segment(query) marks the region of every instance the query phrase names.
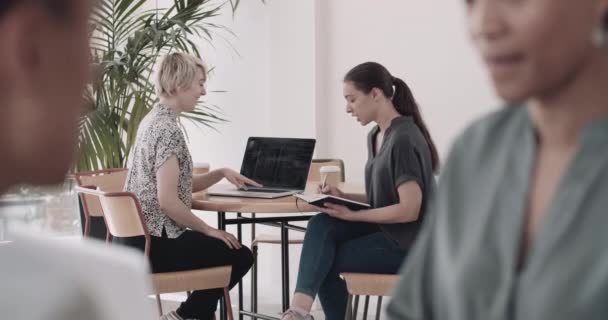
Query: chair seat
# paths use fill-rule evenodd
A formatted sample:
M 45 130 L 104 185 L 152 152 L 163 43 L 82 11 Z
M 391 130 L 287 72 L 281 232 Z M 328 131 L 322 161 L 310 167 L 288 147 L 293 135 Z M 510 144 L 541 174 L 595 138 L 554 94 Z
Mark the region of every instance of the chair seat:
M 271 235 L 265 234 L 261 234 L 256 236 L 256 237 L 252 242 L 252 247 L 257 246 L 257 244 L 261 243 L 276 244 L 280 244 L 281 242 L 280 236 Z M 302 244 L 304 241 L 303 236 L 302 238 L 298 238 L 294 239 L 290 238 L 288 241 L 289 244 Z
M 176 272 L 156 273 L 152 274 L 152 280 L 155 294 L 169 293 L 220 288 L 224 288 L 229 285 L 232 266 L 223 266 L 211 268 Z
M 368 296 L 390 296 L 399 279 L 399 275 L 389 274 L 354 273 L 341 273 L 340 277 L 345 280 L 349 294 L 353 295 Z

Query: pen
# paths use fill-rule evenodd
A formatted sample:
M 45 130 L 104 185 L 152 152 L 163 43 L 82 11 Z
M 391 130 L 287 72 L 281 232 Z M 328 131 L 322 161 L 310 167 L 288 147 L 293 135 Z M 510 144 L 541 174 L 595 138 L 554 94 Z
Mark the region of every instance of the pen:
M 322 182 L 321 189 L 321 193 L 323 193 L 323 190 L 326 186 L 327 175 L 325 175 Z

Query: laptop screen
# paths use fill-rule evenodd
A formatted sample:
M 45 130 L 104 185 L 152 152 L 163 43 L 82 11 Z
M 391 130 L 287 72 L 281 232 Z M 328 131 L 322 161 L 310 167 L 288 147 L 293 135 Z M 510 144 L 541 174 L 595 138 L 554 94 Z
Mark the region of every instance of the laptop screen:
M 304 190 L 305 188 L 316 140 L 312 139 L 278 138 L 256 137 L 250 137 L 248 140 L 241 169 L 241 174 L 252 179 L 266 187 Z

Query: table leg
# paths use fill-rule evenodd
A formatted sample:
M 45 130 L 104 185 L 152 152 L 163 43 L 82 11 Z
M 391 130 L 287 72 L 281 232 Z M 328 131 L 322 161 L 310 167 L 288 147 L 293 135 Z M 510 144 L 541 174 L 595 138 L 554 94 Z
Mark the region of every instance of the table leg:
M 225 303 L 225 299 L 222 294 L 220 298 L 220 319 L 223 320 L 227 320 L 227 312 Z M 218 229 L 221 230 L 225 230 L 225 222 L 226 216 L 225 212 L 218 212 Z
M 257 312 L 258 301 L 257 300 L 257 284 L 258 268 L 257 264 L 258 262 L 257 258 L 258 252 L 258 247 L 256 244 L 254 247 L 253 243 L 255 239 L 255 229 L 256 231 L 255 223 L 251 223 L 251 234 L 252 252 L 254 259 L 254 263 L 252 267 L 251 282 L 251 306 L 250 306 L 252 313 L 256 314 Z M 252 219 L 255 219 L 255 213 L 251 213 Z M 253 320 L 258 319 L 255 317 L 253 317 Z
M 252 243 L 255 238 L 256 233 L 255 230 L 256 232 L 255 226 L 256 228 L 255 223 L 251 223 L 251 242 L 252 240 Z M 256 214 L 255 213 L 251 213 L 251 218 L 254 219 L 255 219 Z
M 282 308 L 284 313 L 289 307 L 289 295 L 290 291 L 289 284 L 289 253 L 288 232 L 288 228 L 286 228 L 285 222 L 280 222 L 281 230 L 281 244 L 282 266 L 283 294 Z
M 220 230 L 224 230 L 225 232 L 226 226 L 226 221 L 225 223 L 226 217 L 226 213 L 224 212 L 218 212 L 218 229 Z
M 223 320 L 227 320 L 227 312 L 225 302 L 225 298 L 222 296 L 219 301 L 220 307 L 220 319 Z
M 289 229 L 293 229 L 301 232 L 303 228 L 291 225 L 289 222 L 309 220 L 312 216 L 295 217 L 257 218 L 253 212 L 251 218 L 243 217 L 241 213 L 237 213 L 237 219 L 226 219 L 226 212 L 218 211 L 218 229 L 226 230 L 228 224 L 237 224 L 237 231 L 239 239 L 242 241 L 242 223 L 252 224 L 252 243 L 255 237 L 255 224 L 260 223 L 269 225 L 280 228 L 281 236 L 282 284 L 282 312 L 286 311 L 289 307 L 290 296 L 289 261 Z M 274 320 L 281 320 L 271 316 L 257 314 L 257 274 L 256 276 L 257 262 L 254 255 L 254 262 L 252 278 L 252 287 L 251 308 L 253 312 L 242 310 L 242 304 L 239 304 L 240 311 L 239 314 L 245 317 L 251 317 L 255 319 Z M 226 309 L 220 309 L 220 315 L 222 320 L 226 320 Z M 252 246 L 253 254 L 257 253 Z M 241 301 L 243 297 L 239 294 Z
M 243 286 L 242 279 L 241 279 L 238 284 L 238 304 L 239 316 L 239 320 L 243 320 L 243 314 L 240 313 L 240 311 L 243 311 Z M 240 244 L 241 242 L 242 244 L 242 226 L 239 222 L 237 225 L 237 238 Z M 239 211 L 237 214 L 237 219 L 241 218 L 243 216 L 242 215 Z
M 237 239 L 240 241 L 238 242 L 242 242 L 242 226 L 239 222 L 237 225 Z M 240 218 L 242 218 L 242 213 L 238 212 L 237 215 L 237 219 Z

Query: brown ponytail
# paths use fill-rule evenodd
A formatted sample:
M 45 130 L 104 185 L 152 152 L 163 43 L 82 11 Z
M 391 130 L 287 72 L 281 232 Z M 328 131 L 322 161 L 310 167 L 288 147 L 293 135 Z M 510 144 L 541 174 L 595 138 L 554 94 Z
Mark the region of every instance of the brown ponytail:
M 392 99 L 393 104 L 398 112 L 402 115 L 412 116 L 417 126 L 418 126 L 426 140 L 431 152 L 431 158 L 434 172 L 437 172 L 439 165 L 439 158 L 437 150 L 426 125 L 423 120 L 417 103 L 416 102 L 410 89 L 404 81 L 396 77 L 393 77 L 393 83 L 395 88 L 395 92 Z
M 437 172 L 439 168 L 439 159 L 438 152 L 426 125 L 423 120 L 418 106 L 410 89 L 404 81 L 391 75 L 385 67 L 378 63 L 372 62 L 367 62 L 359 65 L 350 70 L 345 76 L 344 81 L 352 82 L 357 89 L 367 94 L 374 88 L 380 89 L 386 97 L 391 97 L 396 110 L 401 115 L 413 117 L 415 123 L 421 131 L 430 149 L 433 171 Z

